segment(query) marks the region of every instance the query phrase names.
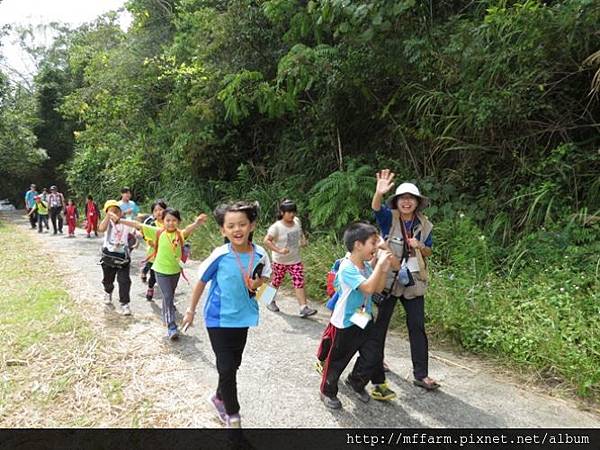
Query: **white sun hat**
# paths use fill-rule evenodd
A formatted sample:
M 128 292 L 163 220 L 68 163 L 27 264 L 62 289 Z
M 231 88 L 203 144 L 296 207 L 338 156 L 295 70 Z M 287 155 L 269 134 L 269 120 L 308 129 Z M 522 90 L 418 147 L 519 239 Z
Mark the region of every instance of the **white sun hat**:
M 406 182 L 399 185 L 396 190 L 394 196 L 390 197 L 387 202 L 388 206 L 392 209 L 396 209 L 397 205 L 397 197 L 398 197 L 404 194 L 411 194 L 419 199 L 419 204 L 416 210 L 420 211 L 429 206 L 430 200 L 428 197 L 421 195 L 421 194 L 416 184 Z

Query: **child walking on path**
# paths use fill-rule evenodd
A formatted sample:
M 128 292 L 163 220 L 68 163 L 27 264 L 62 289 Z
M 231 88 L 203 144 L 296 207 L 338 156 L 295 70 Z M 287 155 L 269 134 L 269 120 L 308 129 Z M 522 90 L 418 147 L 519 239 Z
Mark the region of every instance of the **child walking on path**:
M 359 222 L 349 226 L 343 235 L 344 244 L 351 253 L 350 257 L 343 259 L 336 277 L 336 289 L 340 296 L 335 305 L 330 321 L 331 346 L 323 370 L 320 396 L 326 407 L 338 410 L 342 405 L 337 396 L 339 378 L 357 350 L 362 360 L 371 362 L 364 367 L 375 366 L 381 359 L 376 342 L 371 339 L 373 326 L 372 315 L 372 294 L 383 290 L 390 265 L 391 253 L 383 250 L 373 271 L 368 261 L 377 253 L 379 241 L 378 231 L 373 225 Z M 364 388 L 371 376 L 370 372 L 362 373 L 358 372 L 356 363 L 353 370 L 346 382 L 361 401 L 368 402 L 370 397 Z
M 93 199 L 92 195 L 88 195 L 84 211 L 86 218 L 86 228 L 87 238 L 91 238 L 91 232 L 94 231 L 95 236 L 98 237 L 98 225 L 100 214 L 99 208 L 97 204 Z
M 155 272 L 152 267 L 155 259 L 155 255 L 154 240 L 146 237 L 142 233 L 147 245 L 147 250 L 145 262 L 141 274 L 141 279 L 143 283 L 148 283 L 146 298 L 148 301 L 152 301 L 154 296 L 154 287 L 156 283 L 156 277 Z M 148 225 L 160 228 L 164 228 L 163 217 L 163 213 L 167 208 L 167 204 L 162 200 L 157 200 L 151 207 L 152 213 L 143 223 L 144 225 Z
M 33 214 L 37 214 L 38 233 L 43 233 L 43 225 L 47 230 L 49 229 L 48 218 L 48 207 L 47 203 L 42 200 L 41 196 L 37 195 L 34 198 L 35 203 L 29 212 L 27 216 L 32 216 Z
M 73 201 L 74 200 L 69 199 L 65 208 L 64 213 L 68 228 L 68 237 L 73 238 L 75 237 L 75 230 L 79 216 L 77 208 Z
M 204 307 L 204 319 L 215 356 L 219 379 L 216 391 L 209 399 L 222 422 L 229 428 L 241 428 L 240 407 L 238 400 L 236 376 L 247 340 L 248 328 L 258 324 L 258 305 L 255 295 L 256 290 L 267 281 L 271 273 L 271 265 L 267 252 L 261 247 L 250 242 L 249 237 L 255 226 L 258 214 L 257 206 L 243 202 L 238 202 L 219 206 L 215 211 L 215 216 L 222 235 L 228 239 L 230 243 L 217 247 L 202 263 L 199 270 L 199 278 L 193 290 L 190 306 L 184 315 L 183 326 L 190 326 L 193 322 L 197 305 L 206 286 L 210 281 L 210 288 Z
M 264 245 L 272 251 L 273 264 L 272 265 L 273 273 L 271 284 L 275 289 L 279 289 L 287 272 L 290 274 L 295 292 L 300 308 L 299 315 L 304 318 L 316 314 L 318 310 L 308 307 L 304 286 L 304 268 L 300 253 L 300 247 L 305 244 L 306 240 L 303 234 L 300 219 L 296 216 L 297 208 L 294 202 L 290 200 L 284 200 L 279 206 L 277 221 L 270 226 L 264 239 Z M 274 299 L 267 307 L 271 311 L 278 313 L 279 309 Z
M 119 286 L 119 301 L 121 306 L 120 313 L 124 315 L 131 315 L 131 311 L 129 306 L 131 281 L 130 276 L 130 249 L 129 244 L 131 237 L 134 237 L 135 230 L 127 225 L 119 223 L 122 213 L 118 202 L 114 200 L 109 200 L 104 204 L 105 217 L 99 225 L 98 230 L 102 232 L 106 231 L 102 247 L 102 255 L 101 264 L 103 272 L 103 278 L 102 282 L 105 294 L 104 302 L 107 306 L 112 304 L 112 293 L 114 289 L 115 276 Z
M 162 307 L 163 319 L 167 327 L 167 335 L 170 340 L 178 339 L 179 333 L 176 322 L 174 299 L 176 289 L 182 270 L 182 261 L 183 249 L 185 241 L 200 225 L 204 224 L 207 218 L 206 214 L 200 214 L 193 223 L 189 225 L 183 230 L 177 229 L 182 220 L 179 211 L 171 208 L 165 208 L 163 215 L 164 228 L 142 224 L 138 222 L 126 220 L 119 220 L 123 224 L 137 229 L 142 232 L 145 239 L 153 240 L 154 252 L 154 258 L 153 269 L 156 275 L 156 279 L 163 295 L 163 303 Z

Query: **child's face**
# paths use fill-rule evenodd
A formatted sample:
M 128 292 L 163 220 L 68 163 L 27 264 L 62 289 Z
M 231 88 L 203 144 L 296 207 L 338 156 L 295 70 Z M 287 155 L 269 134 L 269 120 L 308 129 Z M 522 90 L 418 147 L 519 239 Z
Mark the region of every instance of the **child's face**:
M 164 209 L 159 205 L 156 205 L 153 210 L 153 215 L 155 219 L 162 220 L 163 218 Z
M 164 225 L 166 230 L 169 231 L 175 231 L 179 225 L 179 221 L 175 216 L 168 214 L 164 216 Z
M 292 211 L 285 211 L 287 212 L 283 212 L 282 219 L 287 222 L 293 222 L 293 221 L 296 216 L 296 212 Z
M 376 254 L 378 249 L 378 245 L 380 241 L 380 238 L 378 234 L 374 234 L 366 240 L 364 244 L 362 242 L 358 241 L 355 242 L 354 249 L 358 254 L 363 261 L 367 261 L 372 259 Z
M 68 200 L 68 205 L 71 206 L 74 204 L 72 200 Z
M 108 209 L 108 212 L 112 213 L 118 216 L 119 217 L 121 217 L 122 212 L 120 208 L 117 206 L 113 206 Z
M 226 212 L 224 219 L 224 223 L 221 229 L 222 236 L 228 238 L 231 243 L 237 246 L 245 246 L 248 242 L 250 233 L 255 229 L 255 223 L 249 221 L 247 215 L 243 212 Z

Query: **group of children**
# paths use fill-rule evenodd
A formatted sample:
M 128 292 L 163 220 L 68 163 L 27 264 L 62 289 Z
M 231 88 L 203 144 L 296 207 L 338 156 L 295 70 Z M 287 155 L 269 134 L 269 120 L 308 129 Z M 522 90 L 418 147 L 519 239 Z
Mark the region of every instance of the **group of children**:
M 383 234 L 374 226 L 365 222 L 351 223 L 344 233 L 343 240 L 348 253 L 338 261 L 331 318 L 324 333 L 318 353 L 322 375 L 320 397 L 326 407 L 336 409 L 342 406 L 337 396 L 339 378 L 355 354 L 360 355 L 345 382 L 360 400 L 391 400 L 396 394 L 386 385 L 384 371 L 384 352 L 385 338 L 396 300 L 418 305 L 407 317 L 416 384 L 426 389 L 436 389 L 439 385 L 427 376 L 427 340 L 424 329 L 423 297 L 426 286 L 425 270 L 422 256 L 431 254 L 431 225 L 420 211 L 428 202 L 411 183 L 403 183 L 384 207 L 380 199 L 392 188 L 394 175 L 385 170 L 377 174 L 378 182 L 372 206 Z M 272 253 L 273 263 L 265 249 L 252 241 L 258 217 L 258 204 L 240 201 L 223 204 L 215 209 L 214 215 L 224 241 L 201 263 L 188 308 L 180 325 L 184 331 L 193 324 L 200 298 L 208 286 L 203 313 L 219 376 L 216 391 L 208 398 L 220 420 L 228 427 L 241 427 L 240 407 L 237 394 L 237 371 L 241 363 L 249 328 L 258 325 L 259 311 L 257 292 L 268 283 L 277 290 L 286 274 L 290 273 L 302 318 L 318 313 L 308 305 L 304 289 L 304 271 L 300 249 L 306 242 L 294 202 L 285 199 L 279 206 L 278 220 L 269 227 L 263 242 Z M 180 335 L 175 315 L 174 296 L 189 249 L 187 240 L 207 219 L 206 214 L 199 214 L 193 223 L 182 229 L 180 213 L 159 199 L 153 204 L 151 214 L 144 222 L 133 220 L 139 211 L 125 187 L 121 202 L 109 199 L 104 205 L 105 216 L 96 230 L 104 233 L 101 262 L 106 305 L 112 304 L 115 277 L 119 286 L 119 300 L 122 314 L 130 315 L 130 274 L 131 252 L 137 236 L 143 238 L 148 245 L 141 276 L 147 284 L 146 299 L 152 302 L 156 282 L 163 293 L 162 311 L 168 338 L 173 341 Z M 279 308 L 274 299 L 266 307 L 276 313 Z M 376 316 L 372 298 L 377 293 L 379 301 Z M 369 381 L 375 386 L 369 395 L 364 389 Z M 400 250 L 392 246 L 400 241 Z
M 38 233 L 49 232 L 49 217 L 53 227 L 53 234 L 63 234 L 63 225 L 66 221 L 68 234 L 67 237 L 71 238 L 75 238 L 75 232 L 79 219 L 79 213 L 74 201 L 70 198 L 65 202 L 63 194 L 58 191 L 56 186 L 51 186 L 49 194 L 47 189 L 43 188 L 42 192 L 38 194 L 36 185 L 32 184 L 29 191 L 25 195 L 25 203 L 31 227 L 34 230 L 37 226 Z M 98 206 L 90 194 L 84 207 L 85 227 L 88 239 L 93 231 L 96 238 L 98 235 L 98 224 L 100 213 Z

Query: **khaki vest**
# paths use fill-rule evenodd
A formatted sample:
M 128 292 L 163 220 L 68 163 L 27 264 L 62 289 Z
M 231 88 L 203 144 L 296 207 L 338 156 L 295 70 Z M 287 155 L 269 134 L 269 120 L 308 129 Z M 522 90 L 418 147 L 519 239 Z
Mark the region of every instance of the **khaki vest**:
M 391 294 L 397 297 L 403 296 L 407 299 L 409 299 L 424 295 L 428 285 L 426 281 L 420 280 L 418 272 L 412 274 L 415 282 L 415 286 L 406 287 L 401 284 L 398 279 L 394 285 L 394 288 Z M 418 236 L 419 242 L 424 243 L 427 239 L 432 231 L 433 225 L 422 212 L 417 212 L 416 217 L 419 221 L 414 230 L 414 236 Z M 395 237 L 403 239 L 401 221 L 399 213 L 396 209 L 392 209 L 392 223 L 387 240 L 388 244 L 391 238 Z M 390 249 L 393 253 L 395 257 L 402 261 L 404 255 L 403 246 L 389 245 Z M 388 272 L 386 283 L 386 289 L 389 290 L 396 274 L 395 269 Z

